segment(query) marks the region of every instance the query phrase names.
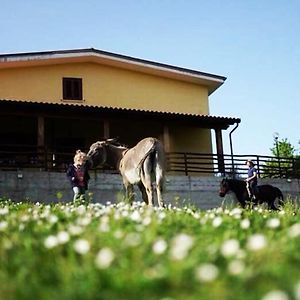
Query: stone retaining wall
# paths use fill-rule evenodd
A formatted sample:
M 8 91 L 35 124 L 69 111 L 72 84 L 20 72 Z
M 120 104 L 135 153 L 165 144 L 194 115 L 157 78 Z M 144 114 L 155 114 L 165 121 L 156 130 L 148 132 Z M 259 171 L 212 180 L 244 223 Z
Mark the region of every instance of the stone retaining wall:
M 66 202 L 72 200 L 73 193 L 65 174 L 61 173 L 46 172 L 28 170 L 24 171 L 0 171 L 0 197 L 8 197 L 16 201 L 20 201 L 27 199 L 36 202 Z M 221 178 L 212 176 L 208 177 L 176 176 L 167 176 L 164 196 L 165 202 L 180 206 L 187 204 L 191 204 L 203 209 L 207 209 L 220 206 L 223 200 L 218 195 L 219 185 Z M 114 202 L 119 201 L 123 199 L 123 188 L 120 175 L 116 174 L 107 174 L 91 172 L 91 178 L 89 188 L 93 202 L 97 202 L 106 203 L 107 201 Z M 260 179 L 258 184 L 271 184 L 280 188 L 285 196 L 298 197 L 300 190 L 300 184 L 298 180 L 294 179 L 290 180 L 280 179 Z M 232 195 L 225 196 L 225 201 L 233 201 Z M 136 200 L 141 200 L 139 191 L 136 188 Z

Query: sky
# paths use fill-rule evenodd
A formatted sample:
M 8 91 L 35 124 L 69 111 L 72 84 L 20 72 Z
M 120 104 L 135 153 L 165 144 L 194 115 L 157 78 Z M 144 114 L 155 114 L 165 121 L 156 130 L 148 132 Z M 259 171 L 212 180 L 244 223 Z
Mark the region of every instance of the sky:
M 227 78 L 224 84 L 209 97 L 210 114 L 216 116 L 241 118 L 241 123 L 233 133 L 233 150 L 234 154 L 255 155 L 271 155 L 275 134 L 279 134 L 279 140 L 286 138 L 298 151 L 300 147 L 299 140 L 300 87 L 299 83 L 300 61 L 300 0 L 294 0 L 153 0 L 112 0 L 108 1 L 96 0 L 0 0 L 0 54 L 70 49 L 93 48 L 223 76 Z M 235 126 L 231 126 L 223 133 L 224 153 L 230 154 L 229 133 Z

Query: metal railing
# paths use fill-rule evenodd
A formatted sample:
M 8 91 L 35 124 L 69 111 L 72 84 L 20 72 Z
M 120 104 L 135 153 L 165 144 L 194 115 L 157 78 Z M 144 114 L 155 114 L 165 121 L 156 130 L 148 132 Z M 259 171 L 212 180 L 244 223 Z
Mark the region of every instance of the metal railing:
M 220 157 L 216 154 L 177 152 L 171 152 L 167 154 L 167 171 L 171 173 L 178 173 L 186 175 L 205 174 L 215 175 L 244 176 L 247 174 L 247 167 L 244 162 L 250 158 L 255 164 L 260 177 L 285 178 L 300 178 L 300 158 L 289 158 L 269 156 L 251 155 L 235 155 L 231 156 L 226 154 L 221 157 L 224 164 L 220 165 Z M 68 148 L 57 150 L 44 147 L 40 147 L 25 145 L 20 146 L 12 145 L 2 145 L 0 148 L 0 170 L 6 170 L 29 169 L 36 169 L 50 171 L 64 172 L 69 164 L 73 162 L 73 157 L 76 150 Z M 108 172 L 114 172 L 115 170 L 104 168 L 101 169 Z

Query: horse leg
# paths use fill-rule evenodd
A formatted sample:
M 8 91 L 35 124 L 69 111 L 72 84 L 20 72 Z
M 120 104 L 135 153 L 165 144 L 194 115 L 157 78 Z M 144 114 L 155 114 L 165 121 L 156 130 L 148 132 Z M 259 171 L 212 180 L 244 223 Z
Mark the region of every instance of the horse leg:
M 156 179 L 156 186 L 157 198 L 159 207 L 164 207 L 164 205 L 163 201 L 162 196 L 164 181 L 164 177 L 163 172 L 159 165 L 157 163 L 156 166 L 155 171 Z
M 133 185 L 126 181 L 123 181 L 123 182 L 125 189 L 126 193 L 126 197 L 129 201 L 131 204 L 134 200 Z
M 142 198 L 144 202 L 148 205 L 148 198 L 145 187 L 144 186 L 142 182 L 141 182 L 137 184 L 139 185 L 138 186 L 142 194 Z
M 144 162 L 143 165 L 143 169 L 141 173 L 141 181 L 145 188 L 148 200 L 148 204 L 149 206 L 153 206 L 153 193 L 151 177 L 151 170 L 152 172 L 151 165 L 151 161 L 149 157 L 147 157 Z

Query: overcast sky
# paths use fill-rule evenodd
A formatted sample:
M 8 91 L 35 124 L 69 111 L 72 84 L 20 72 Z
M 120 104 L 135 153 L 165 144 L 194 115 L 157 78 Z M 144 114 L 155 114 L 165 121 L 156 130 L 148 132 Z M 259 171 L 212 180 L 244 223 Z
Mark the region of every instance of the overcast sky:
M 300 86 L 299 82 L 300 60 L 300 1 L 296 0 L 220 0 L 204 1 L 154 0 L 118 1 L 84 0 L 28 0 L 24 1 L 12 0 L 1 0 L 0 21 L 0 54 L 8 53 L 74 49 L 92 47 L 98 49 L 224 76 L 228 79 L 210 98 L 210 115 L 241 118 L 242 122 L 233 135 L 234 154 L 271 154 L 274 132 L 279 133 L 279 139 L 287 138 L 296 149 L 300 148 L 299 143 Z M 225 153 L 230 153 L 228 135 L 233 125 L 223 134 Z

